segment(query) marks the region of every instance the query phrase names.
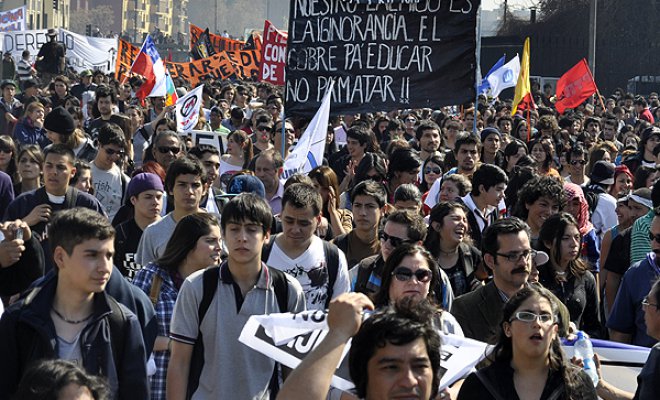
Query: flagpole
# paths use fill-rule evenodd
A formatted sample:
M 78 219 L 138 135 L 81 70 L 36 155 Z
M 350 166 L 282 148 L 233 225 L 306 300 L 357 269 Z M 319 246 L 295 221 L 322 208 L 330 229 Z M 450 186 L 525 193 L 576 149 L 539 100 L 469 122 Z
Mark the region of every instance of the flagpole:
M 136 56 L 131 65 L 131 66 L 124 76 L 123 81 L 122 79 L 121 85 L 125 84 L 125 83 L 128 78 L 128 77 L 132 71 L 133 68 L 138 58 Z M 148 33 L 147 36 L 146 36 L 142 46 L 141 46 L 139 54 L 144 49 L 146 42 L 150 36 Z
M 605 110 L 605 106 L 601 95 L 597 85 L 595 81 L 595 79 L 590 68 L 589 67 L 587 62 L 587 69 L 587 70 L 596 88 L 596 94 L 597 94 L 601 104 L 601 105 L 604 111 Z M 583 62 L 586 62 L 586 61 L 583 57 Z
M 478 88 L 481 81 L 480 57 L 481 53 L 481 3 L 476 14 L 477 21 L 476 44 L 476 56 L 475 89 L 475 99 L 473 115 L 473 133 L 477 134 L 477 124 L 479 93 Z

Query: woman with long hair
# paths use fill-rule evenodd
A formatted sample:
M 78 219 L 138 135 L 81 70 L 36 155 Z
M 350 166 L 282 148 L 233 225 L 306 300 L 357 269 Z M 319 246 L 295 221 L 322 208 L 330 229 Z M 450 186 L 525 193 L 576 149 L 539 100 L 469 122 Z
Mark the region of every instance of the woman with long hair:
M 17 167 L 17 147 L 13 139 L 7 135 L 0 135 L 0 171 L 4 172 L 11 177 L 13 184 L 20 182 L 20 176 Z
M 348 233 L 352 230 L 353 218 L 352 213 L 348 210 L 339 208 L 339 186 L 335 172 L 329 166 L 320 166 L 311 170 L 308 175 L 312 180 L 315 188 L 321 195 L 323 202 L 322 216 L 327 219 L 333 232 L 329 232 L 324 239 L 329 240 L 337 236 Z
M 630 171 L 627 166 L 623 165 L 618 165 L 615 169 L 614 180 L 614 184 L 610 186 L 609 190 L 609 194 L 615 198 L 619 198 L 628 195 L 632 191 L 634 178 L 633 174 Z
M 20 182 L 14 184 L 14 192 L 16 196 L 22 193 L 37 189 L 41 187 L 41 179 L 44 160 L 44 156 L 39 146 L 35 144 L 30 144 L 22 147 L 22 148 L 18 154 L 18 173 L 20 176 Z
M 601 327 L 598 317 L 598 302 L 596 280 L 593 274 L 589 272 L 589 267 L 580 256 L 582 245 L 582 238 L 576 219 L 569 213 L 562 212 L 549 217 L 542 226 L 539 238 L 539 250 L 546 252 L 549 256 L 549 262 L 539 267 L 539 280 L 541 284 L 555 294 L 568 309 L 571 321 L 578 329 L 583 330 L 593 336 L 600 336 Z
M 157 370 L 151 381 L 151 389 L 152 399 L 165 399 L 165 385 L 170 354 L 170 341 L 169 337 L 170 323 L 175 303 L 180 289 L 185 279 L 194 272 L 219 263 L 221 250 L 221 240 L 219 223 L 213 215 L 205 213 L 194 213 L 183 218 L 178 222 L 169 240 L 162 256 L 138 271 L 133 280 L 133 284 L 137 286 L 149 296 L 154 304 L 158 322 L 158 334 L 154 347 L 154 353 Z
M 437 180 L 442 178 L 443 172 L 443 158 L 439 152 L 435 152 L 429 157 L 425 160 L 422 166 L 421 173 L 422 171 L 422 179 L 419 188 L 422 193 L 426 194 Z M 425 196 L 422 198 L 425 199 Z
M 253 156 L 253 145 L 251 140 L 247 133 L 242 130 L 235 130 L 228 135 L 227 140 L 227 152 L 221 157 L 219 171 L 219 182 L 215 185 L 224 190 L 229 180 L 233 174 L 240 170 L 247 169 L 250 162 Z
M 349 197 L 355 185 L 365 180 L 370 179 L 382 184 L 384 183 L 387 178 L 387 160 L 380 153 L 365 153 L 355 169 L 355 174 L 348 189 L 340 194 L 340 208 L 344 208 L 348 210 L 352 210 L 352 199 Z
M 504 149 L 504 164 L 503 168 L 508 175 L 513 169 L 513 168 L 522 157 L 528 154 L 528 150 L 526 144 L 520 140 L 514 139 L 509 143 L 508 143 Z
M 561 176 L 557 170 L 553 166 L 554 157 L 553 150 L 547 141 L 540 139 L 534 141 L 529 144 L 531 157 L 537 162 L 536 169 L 539 175 L 554 177 L 561 180 Z
M 594 386 L 589 377 L 577 367 L 570 364 L 562 350 L 559 338 L 559 305 L 553 295 L 548 290 L 536 285 L 528 285 L 519 291 L 508 300 L 503 309 L 503 318 L 500 324 L 497 343 L 489 358 L 492 364 L 470 375 L 465 381 L 458 396 L 458 400 L 537 399 L 581 400 L 597 398 Z
M 471 244 L 468 233 L 469 227 L 467 217 L 469 211 L 462 203 L 453 202 L 442 202 L 435 205 L 431 211 L 429 218 L 429 229 L 424 246 L 431 254 L 448 277 L 455 296 L 459 296 L 470 291 L 479 283 L 479 279 L 487 279 L 487 274 L 481 267 L 481 252 Z

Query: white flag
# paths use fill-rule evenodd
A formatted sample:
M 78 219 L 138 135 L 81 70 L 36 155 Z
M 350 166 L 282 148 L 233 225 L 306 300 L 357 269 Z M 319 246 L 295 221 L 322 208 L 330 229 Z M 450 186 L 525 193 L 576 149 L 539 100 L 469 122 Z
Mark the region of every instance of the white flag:
M 314 168 L 322 164 L 327 134 L 330 109 L 331 95 L 334 84 L 333 80 L 323 98 L 319 109 L 294 148 L 293 148 L 284 162 L 284 171 L 281 177 L 281 181 L 285 181 L 291 176 L 297 173 L 308 173 Z
M 200 85 L 181 98 L 176 101 L 176 108 L 177 130 L 179 132 L 188 132 L 193 129 L 194 129 L 197 124 L 199 117 L 200 108 L 203 103 L 202 95 L 204 85 Z
M 517 54 L 513 59 L 489 75 L 487 79 L 490 85 L 490 96 L 494 98 L 498 96 L 504 89 L 516 86 L 521 67 L 520 64 L 520 60 Z

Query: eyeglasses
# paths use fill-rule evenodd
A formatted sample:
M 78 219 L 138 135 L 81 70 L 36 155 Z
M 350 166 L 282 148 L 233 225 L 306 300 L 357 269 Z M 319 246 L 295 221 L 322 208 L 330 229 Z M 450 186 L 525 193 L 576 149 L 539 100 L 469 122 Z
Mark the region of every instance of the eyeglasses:
M 656 241 L 658 243 L 660 243 L 660 234 L 654 234 L 650 232 L 649 233 L 649 238 L 651 242 Z
M 10 148 L 12 147 L 4 146 L 0 146 L 0 152 L 7 153 L 11 153 L 14 151 Z
M 442 169 L 438 167 L 434 167 L 436 168 L 425 168 L 424 173 L 427 174 L 433 173 L 436 174 L 440 174 L 442 173 Z
M 122 150 L 116 150 L 109 148 L 104 148 L 104 151 L 110 156 L 117 155 L 121 157 L 124 156 L 125 152 Z
M 410 268 L 401 266 L 396 268 L 395 268 L 392 274 L 398 281 L 405 282 L 409 281 L 414 276 L 417 281 L 421 283 L 425 283 L 430 281 L 432 277 L 432 271 L 428 269 L 419 269 L 413 272 Z
M 271 127 L 269 126 L 259 126 L 255 129 L 257 129 L 257 131 L 271 131 Z
M 179 147 L 175 147 L 159 146 L 157 148 L 160 153 L 164 154 L 168 153 L 177 154 L 180 152 L 180 148 Z
M 379 235 L 379 239 L 385 242 L 389 240 L 391 245 L 396 248 L 397 247 L 401 246 L 403 244 L 410 243 L 412 242 L 408 239 L 404 239 L 389 235 L 383 231 L 381 231 Z
M 417 120 L 413 118 L 407 118 L 403 121 L 408 122 L 416 122 Z
M 570 164 L 575 166 L 579 164 L 580 165 L 586 165 L 587 163 L 587 161 L 585 160 L 572 160 L 570 163 Z
M 294 129 L 285 129 L 285 133 L 295 133 Z M 283 130 L 280 128 L 276 130 L 279 131 L 277 132 L 281 132 Z
M 500 256 L 506 259 L 510 262 L 514 263 L 524 259 L 525 260 L 529 260 L 530 256 L 533 258 L 537 255 L 537 250 L 523 250 L 525 251 L 506 253 L 508 254 L 494 253 L 498 256 Z
M 513 317 L 508 321 L 511 322 L 515 319 L 526 323 L 531 323 L 538 320 L 539 323 L 544 324 L 553 322 L 554 318 L 552 314 L 545 313 L 541 314 L 537 314 L 530 312 L 524 311 L 520 311 L 515 313 Z
M 658 304 L 654 304 L 649 302 L 647 297 L 645 297 L 642 301 L 641 303 L 643 307 L 643 308 L 647 308 L 650 306 L 652 306 L 656 308 L 656 310 L 660 310 L 660 306 Z

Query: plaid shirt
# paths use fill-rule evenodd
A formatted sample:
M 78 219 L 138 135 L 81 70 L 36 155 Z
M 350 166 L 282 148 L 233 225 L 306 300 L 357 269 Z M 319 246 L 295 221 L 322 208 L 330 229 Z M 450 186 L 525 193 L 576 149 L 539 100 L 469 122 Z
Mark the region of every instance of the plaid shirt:
M 174 307 L 178 293 L 178 291 L 173 282 L 168 271 L 152 263 L 137 272 L 133 279 L 132 283 L 138 287 L 148 295 L 150 295 L 153 278 L 157 273 L 162 279 L 162 284 L 155 307 L 158 323 L 158 336 L 169 337 L 170 325 Z M 157 369 L 155 374 L 151 378 L 151 400 L 165 400 L 166 396 L 166 385 L 167 367 L 170 356 L 170 351 L 155 351 L 154 356 Z

